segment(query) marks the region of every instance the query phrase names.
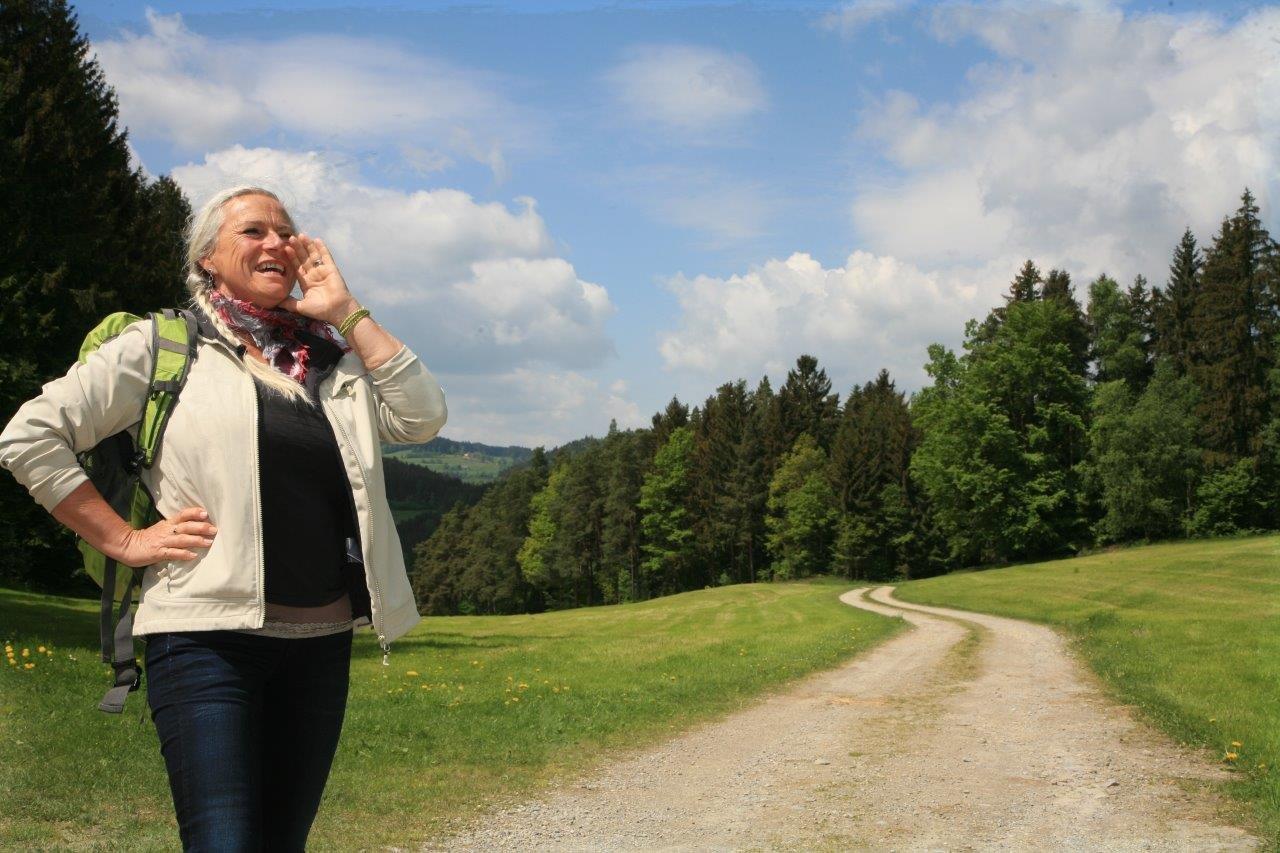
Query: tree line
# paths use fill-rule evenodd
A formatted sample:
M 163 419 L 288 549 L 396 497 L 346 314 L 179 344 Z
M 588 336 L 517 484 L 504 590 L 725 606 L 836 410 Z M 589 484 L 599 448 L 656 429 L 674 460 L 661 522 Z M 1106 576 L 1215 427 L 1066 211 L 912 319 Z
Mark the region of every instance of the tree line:
M 1106 544 L 1277 529 L 1280 522 L 1280 254 L 1248 189 L 1204 251 L 1188 228 L 1174 250 L 1163 287 L 1136 276 L 1127 287 L 1105 273 L 1087 284 L 1082 305 L 1068 272 L 1023 264 L 1000 305 L 966 325 L 962 348 L 928 347 L 928 385 L 909 398 L 884 370 L 840 399 L 815 357 L 802 354 L 776 393 L 765 376 L 751 389 L 742 379 L 726 383 L 692 410 L 675 398 L 644 429 L 618 430 L 549 454 L 538 448 L 529 464 L 510 473 L 472 506 L 452 509 L 416 551 L 412 577 L 420 605 L 429 613 L 508 613 L 632 601 L 721 584 L 797 578 L 828 572 L 868 580 L 922 577 L 965 567 L 1066 556 Z

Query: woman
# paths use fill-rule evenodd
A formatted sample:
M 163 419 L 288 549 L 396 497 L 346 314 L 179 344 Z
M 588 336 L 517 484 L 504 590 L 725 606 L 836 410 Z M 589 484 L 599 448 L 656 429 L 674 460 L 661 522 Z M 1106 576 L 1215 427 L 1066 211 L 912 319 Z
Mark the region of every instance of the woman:
M 384 488 L 379 442 L 425 442 L 437 433 L 447 418 L 443 392 L 419 359 L 359 307 L 323 242 L 297 233 L 279 198 L 259 187 L 237 187 L 216 195 L 193 217 L 187 237 L 187 280 L 199 326 L 197 352 L 153 467 L 142 474 L 164 520 L 144 530 L 130 529 L 89 482 L 74 455 L 139 422 L 153 359 L 149 320 L 133 324 L 22 407 L 0 436 L 0 461 L 61 523 L 125 566 L 145 567 L 133 635 L 145 637 L 147 697 L 167 768 L 184 849 L 302 850 L 324 789 L 345 713 L 353 626 L 372 625 L 383 651 L 419 621 Z M 290 296 L 296 279 L 302 296 Z

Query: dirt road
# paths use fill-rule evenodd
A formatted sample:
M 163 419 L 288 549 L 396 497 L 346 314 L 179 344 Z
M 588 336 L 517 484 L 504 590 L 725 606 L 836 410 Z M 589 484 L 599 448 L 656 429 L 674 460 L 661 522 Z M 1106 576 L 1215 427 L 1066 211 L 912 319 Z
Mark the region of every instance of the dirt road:
M 1223 803 L 1210 786 L 1226 774 L 1207 757 L 1180 749 L 1101 695 L 1094 677 L 1068 654 L 1064 641 L 1049 629 L 1018 621 L 896 602 L 889 587 L 847 592 L 840 599 L 853 606 L 905 618 L 914 628 L 834 670 L 816 674 L 759 704 L 623 758 L 538 799 L 479 819 L 466 831 L 427 850 L 1144 850 L 1253 850 L 1258 840 L 1225 822 Z

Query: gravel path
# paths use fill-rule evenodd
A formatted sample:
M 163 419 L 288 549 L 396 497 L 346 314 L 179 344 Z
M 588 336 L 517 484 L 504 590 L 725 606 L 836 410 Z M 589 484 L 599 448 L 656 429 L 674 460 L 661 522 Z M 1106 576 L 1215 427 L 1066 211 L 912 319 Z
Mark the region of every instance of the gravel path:
M 1094 677 L 1067 652 L 1064 640 L 1047 628 L 1014 620 L 899 602 L 884 588 L 851 590 L 840 598 L 852 606 L 905 618 L 913 628 L 836 669 L 813 675 L 752 707 L 626 756 L 538 799 L 485 816 L 460 833 L 424 850 L 1003 850 L 1254 850 L 1258 840 L 1225 823 L 1223 805 L 1210 786 L 1227 775 L 1205 756 L 1180 749 L 1102 696 Z

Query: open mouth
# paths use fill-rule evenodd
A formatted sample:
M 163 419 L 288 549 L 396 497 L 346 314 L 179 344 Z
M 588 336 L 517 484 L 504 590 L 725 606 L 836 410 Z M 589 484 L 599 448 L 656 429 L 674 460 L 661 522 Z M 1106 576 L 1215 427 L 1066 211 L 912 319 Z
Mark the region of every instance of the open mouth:
M 283 276 L 285 272 L 285 266 L 278 262 L 270 261 L 258 264 L 255 270 L 260 273 L 274 273 Z

